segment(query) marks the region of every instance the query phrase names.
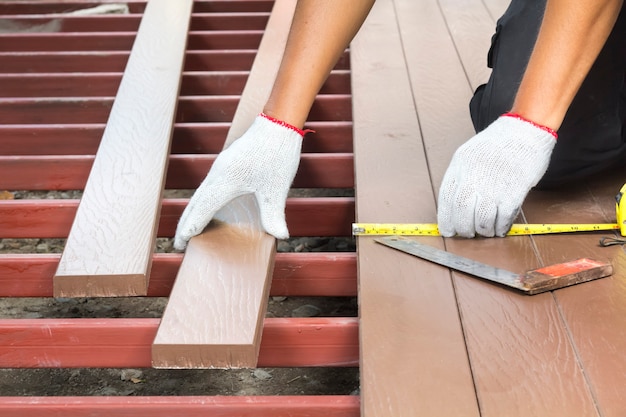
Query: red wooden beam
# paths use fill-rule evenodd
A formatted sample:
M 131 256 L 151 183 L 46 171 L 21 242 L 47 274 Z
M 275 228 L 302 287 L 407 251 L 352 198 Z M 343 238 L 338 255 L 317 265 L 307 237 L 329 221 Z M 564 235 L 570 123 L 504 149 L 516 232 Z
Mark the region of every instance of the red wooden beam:
M 75 190 L 84 188 L 94 160 L 94 156 L 65 155 L 61 156 L 0 156 L 0 189 L 9 190 Z M 293 185 L 297 188 L 353 188 L 353 175 L 352 154 L 318 154 L 302 154 L 300 166 Z M 216 155 L 198 154 L 200 155 L 170 155 L 166 181 L 166 189 L 194 189 L 198 187 L 211 167 Z
M 102 123 L 106 122 L 115 97 L 54 97 L 50 98 L 0 98 L 0 124 L 61 124 L 84 123 Z M 186 96 L 179 99 L 176 119 L 177 123 L 192 122 L 231 122 L 240 99 L 239 95 L 228 95 L 226 96 Z M 316 98 L 309 115 L 309 120 L 316 121 L 350 121 L 352 117 L 350 103 L 350 95 L 342 94 L 320 95 Z
M 357 295 L 356 274 L 356 254 L 352 252 L 335 252 L 313 253 L 276 253 L 270 296 L 310 296 L 351 297 Z M 0 297 L 53 297 L 52 279 L 58 264 L 61 254 L 0 254 Z M 147 296 L 158 297 L 165 297 L 169 295 L 183 256 L 181 253 L 159 254 L 154 255 Z
M 33 32 L 23 33 L 0 33 L 0 51 L 5 52 L 72 51 L 92 51 L 97 50 L 102 51 L 131 50 L 137 32 L 113 32 L 109 32 L 37 33 Z M 189 32 L 187 44 L 188 50 L 235 49 L 256 49 L 260 42 L 263 30 L 228 30 L 226 31 L 205 31 Z
M 139 415 L 154 417 L 170 417 L 176 415 L 183 415 L 187 417 L 289 417 L 297 416 L 316 417 L 358 417 L 360 404 L 358 396 L 338 395 L 334 396 L 159 396 L 121 397 L 0 397 L 0 415 L 16 417 L 30 417 L 34 415 L 38 417 L 90 417 L 96 415 L 105 415 L 109 417 L 135 417 Z
M 94 155 L 97 149 L 104 130 L 104 124 L 48 124 L 46 125 L 0 125 L 0 155 L 18 156 L 23 155 Z M 175 154 L 215 154 L 221 151 L 231 123 L 224 122 L 220 123 L 176 123 L 171 151 Z M 352 153 L 352 123 L 348 121 L 328 122 L 307 122 L 307 128 L 313 129 L 316 133 L 309 133 L 303 143 L 303 153 Z
M 0 238 L 67 238 L 78 204 L 78 200 L 60 200 L 0 200 Z M 291 236 L 351 236 L 351 225 L 354 221 L 354 198 L 348 197 L 321 197 L 317 198 L 291 198 L 287 200 L 286 214 Z M 181 214 L 188 201 L 184 199 L 164 199 L 161 211 L 161 218 L 158 233 L 159 237 L 172 237 Z
M 0 52 L 0 60 L 3 64 L 0 68 L 0 73 L 63 73 L 86 72 L 123 72 L 129 55 L 129 51 L 106 51 L 98 52 L 90 51 L 68 52 L 41 51 L 28 53 L 16 52 Z M 184 70 L 189 71 L 229 71 L 248 70 L 251 66 L 256 52 L 255 48 L 248 50 L 187 51 Z
M 55 20 L 59 23 L 50 32 L 137 32 L 141 18 L 141 14 L 129 14 L 103 15 L 90 15 L 74 16 L 70 15 L 60 16 L 51 16 L 47 14 L 35 14 L 6 16 L 18 27 L 30 28 L 44 25 Z M 237 13 L 195 13 L 191 20 L 191 31 L 210 30 L 264 30 L 269 16 L 266 12 Z
M 151 367 L 151 346 L 156 334 L 159 319 L 10 319 L 0 320 L 0 368 L 52 368 L 95 367 L 100 368 Z M 358 366 L 358 318 L 267 318 L 264 325 L 258 367 L 315 367 L 319 366 L 350 367 Z
M 5 1 L 0 2 L 0 14 L 4 15 L 19 14 L 48 13 L 60 13 L 97 6 L 103 3 L 103 1 L 66 0 L 54 1 L 35 0 L 27 1 L 23 0 L 13 1 Z M 196 0 L 194 5 L 193 12 L 198 13 L 240 12 L 244 10 L 247 12 L 269 12 L 272 10 L 273 0 L 212 0 L 208 1 L 202 0 Z M 145 8 L 146 0 L 125 0 L 124 4 L 128 4 L 130 13 L 143 13 Z

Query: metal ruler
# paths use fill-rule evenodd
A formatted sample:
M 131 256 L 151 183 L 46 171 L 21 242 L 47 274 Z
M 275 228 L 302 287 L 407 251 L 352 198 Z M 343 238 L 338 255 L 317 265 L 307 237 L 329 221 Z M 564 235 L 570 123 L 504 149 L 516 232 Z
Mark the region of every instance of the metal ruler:
M 377 242 L 387 246 L 453 269 L 502 285 L 513 288 L 529 295 L 537 294 L 592 280 L 609 276 L 614 272 L 610 263 L 601 262 L 587 258 L 583 258 L 572 261 L 533 270 L 520 274 L 489 265 L 429 246 L 408 238 L 395 236 L 373 239 Z

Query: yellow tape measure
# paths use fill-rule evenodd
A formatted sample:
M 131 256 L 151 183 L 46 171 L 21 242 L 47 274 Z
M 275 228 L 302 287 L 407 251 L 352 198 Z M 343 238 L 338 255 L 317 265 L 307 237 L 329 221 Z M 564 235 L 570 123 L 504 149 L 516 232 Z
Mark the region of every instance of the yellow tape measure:
M 440 236 L 437 224 L 404 224 L 382 223 L 352 223 L 352 234 L 356 236 L 365 235 L 375 236 L 394 235 L 421 235 Z M 529 235 L 559 233 L 610 230 L 620 230 L 619 224 L 609 223 L 604 224 L 514 224 L 507 235 Z
M 624 184 L 616 196 L 616 223 L 586 224 L 514 224 L 506 235 L 530 235 L 579 232 L 595 231 L 618 230 L 622 236 L 626 236 L 626 198 L 622 198 L 626 191 L 626 184 Z M 390 223 L 352 223 L 352 234 L 356 236 L 367 235 L 373 236 L 392 235 L 421 235 L 440 236 L 437 224 L 431 223 L 398 224 Z

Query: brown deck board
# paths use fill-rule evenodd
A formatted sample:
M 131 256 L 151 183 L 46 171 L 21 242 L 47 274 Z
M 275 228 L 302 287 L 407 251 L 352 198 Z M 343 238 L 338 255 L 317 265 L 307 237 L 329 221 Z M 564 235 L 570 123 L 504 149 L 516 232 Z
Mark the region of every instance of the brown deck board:
M 362 417 L 434 415 L 474 416 L 479 414 L 450 275 L 447 271 L 376 244 L 371 237 L 358 237 L 358 244 Z M 433 221 L 435 214 L 435 203 L 420 137 L 420 132 L 405 66 L 392 1 L 379 0 L 351 47 L 352 56 L 357 218 L 359 222 L 412 222 L 419 213 L 425 216 L 420 220 Z M 435 238 L 434 244 L 441 246 L 443 240 Z
M 559 309 L 569 331 L 599 410 L 602 416 L 620 416 L 626 414 L 626 402 L 622 387 L 626 386 L 626 360 L 623 353 L 626 348 L 626 317 L 623 306 L 626 299 L 626 253 L 623 246 L 600 247 L 598 243 L 600 236 L 612 235 L 611 231 L 547 236 L 536 236 L 534 240 L 545 264 L 557 263 L 561 259 L 573 259 L 581 257 L 588 257 L 612 261 L 615 273 L 610 277 L 553 292 Z M 615 221 L 615 196 L 624 183 L 626 172 L 625 168 L 617 168 L 587 181 L 556 191 L 532 193 L 524 207 L 524 214 L 529 222 L 603 223 Z
M 226 205 L 215 217 L 223 223 L 206 231 L 190 240 L 152 348 L 152 365 L 157 368 L 230 368 L 253 367 L 257 366 L 263 323 L 271 281 L 276 239 L 263 231 L 258 214 L 258 208 L 253 196 L 245 195 Z M 279 66 L 295 6 L 293 2 L 284 0 L 276 2 L 257 55 L 226 140 L 226 146 L 243 134 L 264 105 Z
M 455 272 L 454 279 L 479 405 L 483 416 L 572 415 L 597 415 L 597 411 L 583 373 L 578 364 L 577 354 L 551 294 L 529 297 Z M 409 73 L 414 67 L 413 86 L 419 88 L 416 97 L 433 183 L 438 188 L 452 153 L 459 144 L 474 135 L 467 107 L 474 85 L 469 84 L 474 77 L 479 82 L 480 74 L 469 76 L 475 66 L 473 59 L 486 56 L 493 27 L 486 17 L 488 13 L 484 8 L 482 19 L 475 16 L 484 4 L 477 1 L 465 5 L 472 9 L 474 26 L 457 24 L 454 20 L 465 16 L 447 7 L 443 8 L 448 28 L 457 28 L 446 34 L 442 24 L 435 25 L 438 11 L 435 2 L 421 2 L 422 8 L 401 8 L 401 26 L 410 24 L 409 19 L 419 14 L 425 17 L 420 35 L 413 38 L 413 42 L 428 45 L 428 51 L 438 51 L 437 71 L 409 60 Z M 450 251 L 474 259 L 519 272 L 537 267 L 540 263 L 530 237 L 517 237 L 505 239 L 446 239 L 446 248 Z M 467 43 L 462 29 L 464 27 L 483 34 L 485 43 Z M 451 112 L 455 115 L 445 122 L 443 117 Z M 447 68 L 447 77 L 441 74 L 441 68 Z M 467 47 L 468 52 L 456 52 Z M 416 58 L 425 55 L 417 51 Z M 452 40 L 454 47 L 447 46 Z
M 160 201 L 164 184 L 182 69 L 192 1 L 173 6 L 165 2 L 154 0 L 147 7 L 111 112 L 54 279 L 54 296 L 69 297 L 146 295 L 149 273 L 159 217 Z M 168 21 L 167 30 L 163 29 L 163 21 Z

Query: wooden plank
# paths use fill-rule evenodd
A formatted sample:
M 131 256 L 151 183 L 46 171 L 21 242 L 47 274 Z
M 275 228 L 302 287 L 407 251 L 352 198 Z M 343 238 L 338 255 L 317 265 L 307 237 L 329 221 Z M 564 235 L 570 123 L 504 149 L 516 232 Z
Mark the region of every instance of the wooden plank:
M 84 97 L 115 96 L 123 73 L 113 72 L 101 73 L 84 73 L 62 74 L 49 73 L 29 74 L 0 74 L 0 97 Z M 220 95 L 236 95 L 241 94 L 248 76 L 248 71 L 196 71 L 183 73 L 180 96 Z M 349 71 L 341 70 L 331 73 L 321 91 L 322 94 L 349 94 Z
M 88 181 L 90 171 L 94 166 L 94 156 L 67 155 L 61 156 L 0 156 L 0 189 L 11 190 L 72 190 L 83 189 Z M 353 157 L 351 153 L 312 153 L 303 155 L 301 165 L 293 183 L 295 188 L 352 188 L 354 179 L 352 165 Z M 199 186 L 217 155 L 172 155 L 167 158 L 169 166 L 165 179 L 165 186 L 169 189 L 192 189 Z
M 134 32 L 47 33 L 46 33 L 0 33 L 0 52 L 72 51 L 118 51 L 131 49 L 135 36 Z M 210 49 L 255 49 L 258 45 L 263 31 L 253 30 L 228 30 L 226 31 L 203 31 L 189 32 L 187 39 L 189 50 Z
M 0 135 L 3 139 L 0 143 L 0 155 L 14 156 L 27 155 L 91 155 L 96 153 L 104 128 L 106 124 L 53 124 L 51 125 L 8 125 L 0 126 Z M 172 154 L 216 154 L 222 149 L 223 139 L 227 134 L 230 123 L 178 123 L 174 125 L 174 135 L 171 148 Z M 314 140 L 306 141 L 303 145 L 303 153 L 322 153 L 352 153 L 352 123 L 348 121 L 320 121 L 307 123 L 307 127 L 315 130 L 315 134 L 310 134 Z
M 354 252 L 304 252 L 300 253 L 276 253 L 270 296 L 298 296 L 353 297 L 357 295 L 356 280 L 356 256 Z M 0 297 L 53 297 L 52 277 L 60 259 L 60 254 L 0 254 Z M 153 266 L 151 270 L 150 283 L 147 295 L 151 297 L 165 297 L 170 294 L 175 277 L 180 267 L 183 255 L 179 253 L 159 253 L 153 255 Z
M 0 73 L 62 73 L 85 72 L 123 72 L 129 55 L 128 51 L 88 51 L 84 52 L 40 52 L 28 53 L 16 52 L 0 53 L 0 58 L 4 64 L 0 68 Z M 241 70 L 249 69 L 254 59 L 255 50 L 236 50 L 232 51 L 187 51 L 184 67 L 186 71 Z
M 359 396 L 334 395 L 329 396 L 186 396 L 96 397 L 0 397 L 0 413 L 14 417 L 29 417 L 33 415 L 40 417 L 83 417 L 97 415 L 105 415 L 111 417 L 133 417 L 139 414 L 155 417 L 168 417 L 178 414 L 183 414 L 187 417 L 201 417 L 209 415 L 213 417 L 289 417 L 293 416 L 322 417 L 359 417 Z
M 253 196 L 245 195 L 228 204 L 215 216 L 223 223 L 191 239 L 153 344 L 151 365 L 158 368 L 223 368 L 256 367 L 261 339 L 261 329 L 271 280 L 276 239 L 263 231 L 258 214 L 258 208 Z M 295 6 L 294 1 L 276 1 L 256 58 L 226 141 L 226 147 L 248 128 L 265 103 L 280 63 Z
M 176 108 L 192 1 L 174 2 L 163 0 L 151 0 L 146 9 L 114 104 L 78 210 L 54 279 L 54 295 L 60 297 L 146 295 L 151 258 L 158 222 L 160 205 Z
M 626 318 L 623 307 L 626 294 L 626 253 L 623 246 L 603 247 L 598 246 L 598 239 L 610 232 L 544 236 L 536 236 L 534 239 L 544 264 L 554 263 L 560 259 L 570 259 L 583 255 L 608 260 L 613 264 L 614 273 L 611 277 L 554 292 L 560 313 L 567 326 L 579 357 L 580 364 L 588 380 L 600 415 L 609 417 L 620 416 L 626 414 L 626 402 L 622 388 L 626 383 L 626 360 L 623 353 L 626 348 Z M 560 190 L 538 191 L 532 192 L 524 206 L 524 214 L 529 222 L 585 222 L 594 223 L 615 221 L 615 196 L 624 183 L 626 167 L 616 167 L 613 171 L 604 173 L 594 178 L 564 187 Z
M 366 417 L 432 415 L 477 416 L 479 412 L 452 285 L 448 271 L 376 244 L 371 237 L 358 237 L 358 269 L 360 318 L 362 415 Z M 419 215 L 419 221 L 432 221 L 435 217 L 435 204 L 420 136 L 420 127 L 418 123 L 397 25 L 397 18 L 392 1 L 379 0 L 351 46 L 353 86 L 357 219 L 361 222 L 414 222 Z M 435 238 L 434 244 L 441 246 L 443 240 Z M 423 65 L 433 65 L 429 58 Z
M 0 365 L 4 368 L 55 368 L 96 367 L 100 368 L 149 367 L 151 344 L 158 327 L 158 319 L 142 318 L 94 319 L 0 319 Z M 319 367 L 323 366 L 344 367 L 354 367 L 358 365 L 358 318 L 266 318 L 262 327 L 264 335 L 259 360 L 259 367 Z
M 56 97 L 54 98 L 0 98 L 0 123 L 5 124 L 101 123 L 105 121 L 113 107 L 115 100 L 111 97 Z M 180 123 L 187 122 L 228 122 L 233 118 L 240 97 L 236 95 L 223 96 L 191 96 L 181 97 L 178 103 L 178 110 L 175 121 Z M 350 95 L 322 95 L 316 98 L 311 109 L 310 119 L 315 121 L 326 120 L 348 121 L 352 119 L 349 110 Z
M 138 14 L 92 15 L 86 15 L 78 16 L 74 15 L 52 16 L 48 14 L 8 15 L 0 15 L 0 20 L 9 18 L 13 26 L 24 28 L 41 27 L 52 22 L 57 24 L 51 27 L 51 31 L 66 32 L 121 32 L 136 31 L 142 15 Z M 207 30 L 261 30 L 265 27 L 269 14 L 263 12 L 241 13 L 193 13 L 190 27 L 190 31 Z
M 462 274 L 454 273 L 454 283 L 476 390 L 482 416 L 573 415 L 598 415 L 577 356 L 552 295 L 548 293 L 527 297 Z M 407 59 L 418 110 L 433 185 L 438 188 L 452 154 L 458 145 L 474 134 L 467 109 L 472 90 L 467 77 L 469 64 L 459 62 L 459 57 L 486 56 L 493 28 L 486 18 L 474 19 L 477 25 L 455 24 L 457 31 L 450 34 L 441 14 L 442 9 L 436 1 L 413 2 L 404 0 L 397 0 L 404 44 L 413 48 Z M 446 239 L 446 248 L 451 252 L 510 270 L 523 271 L 540 266 L 532 242 L 526 236 L 514 239 Z M 468 35 L 461 31 L 463 27 L 484 34 L 484 43 L 468 44 L 456 39 Z M 471 7 L 475 13 L 485 6 L 481 1 L 465 2 L 463 7 Z M 473 49 L 459 54 L 454 46 Z M 448 20 L 461 15 L 456 12 L 445 16 Z M 422 59 L 427 55 L 432 58 L 427 62 Z
M 66 238 L 78 206 L 78 201 L 69 199 L 29 200 L 0 200 L 0 235 L 4 238 Z M 354 199 L 350 197 L 318 197 L 316 198 L 291 198 L 287 199 L 286 216 L 290 225 L 291 236 L 351 236 L 351 224 L 354 219 Z M 187 203 L 187 199 L 163 199 L 160 221 L 158 226 L 157 237 L 170 237 L 174 235 L 176 225 L 184 208 Z

